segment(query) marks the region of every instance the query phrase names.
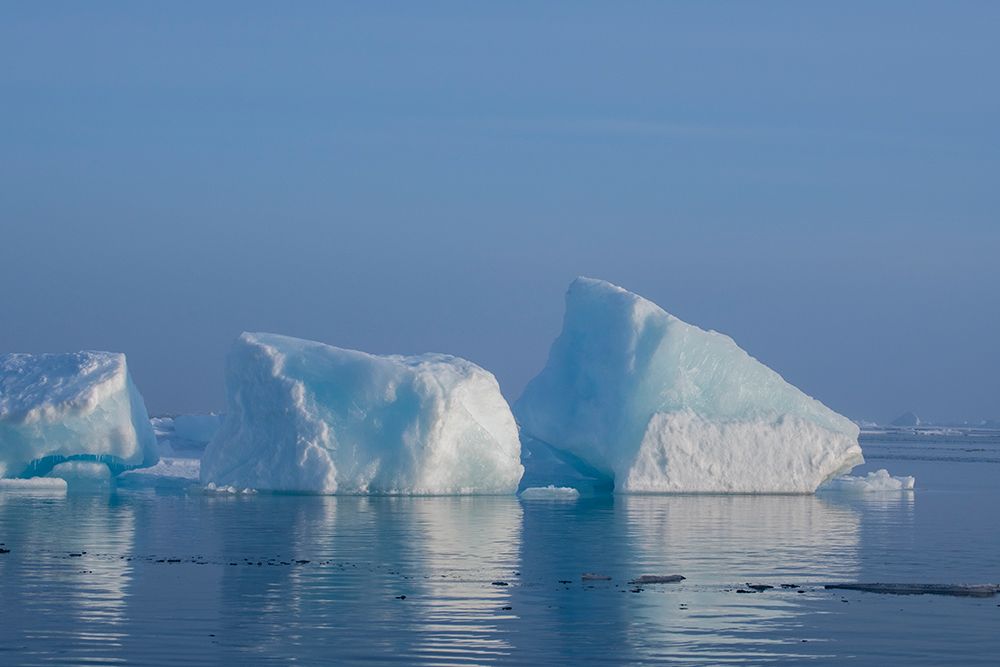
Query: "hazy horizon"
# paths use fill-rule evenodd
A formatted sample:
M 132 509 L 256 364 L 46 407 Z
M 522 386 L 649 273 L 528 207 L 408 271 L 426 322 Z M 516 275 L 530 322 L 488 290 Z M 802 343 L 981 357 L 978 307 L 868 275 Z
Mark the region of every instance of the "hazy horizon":
M 885 422 L 909 410 L 930 421 L 1000 419 L 1000 225 L 997 221 L 1000 93 L 990 82 L 1000 58 L 1000 6 L 986 2 L 928 3 L 899 1 L 855 7 L 771 3 L 500 6 L 439 3 L 385 7 L 224 3 L 195 8 L 168 5 L 28 3 L 8 6 L 0 32 L 0 123 L 0 353 L 104 349 L 124 352 L 151 413 L 222 410 L 224 354 L 240 331 L 270 331 L 378 353 L 446 352 L 470 359 L 495 373 L 510 400 L 542 367 L 563 315 L 563 292 L 577 274 L 601 278 L 636 292 L 693 325 L 722 332 L 808 394 L 852 418 Z

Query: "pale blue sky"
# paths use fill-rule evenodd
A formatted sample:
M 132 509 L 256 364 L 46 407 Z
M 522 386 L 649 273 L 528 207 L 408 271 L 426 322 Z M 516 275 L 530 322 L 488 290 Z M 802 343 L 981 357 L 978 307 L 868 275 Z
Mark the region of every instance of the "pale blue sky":
M 562 293 L 578 273 L 608 279 L 647 296 L 686 321 L 724 332 L 803 389 L 852 417 L 888 419 L 907 409 L 937 420 L 1000 417 L 1000 142 L 998 85 L 1000 6 L 994 2 L 901 2 L 400 3 L 2 3 L 0 32 L 0 351 L 124 350 L 152 412 L 221 409 L 224 351 L 241 330 L 273 331 L 376 352 L 443 351 L 465 356 L 494 371 L 510 399 L 541 366 L 562 319 Z

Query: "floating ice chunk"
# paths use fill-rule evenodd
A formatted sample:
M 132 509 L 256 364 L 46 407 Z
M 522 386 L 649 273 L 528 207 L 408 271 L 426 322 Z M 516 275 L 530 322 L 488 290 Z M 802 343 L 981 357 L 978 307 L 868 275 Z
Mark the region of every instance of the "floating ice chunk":
M 447 355 L 378 356 L 279 335 L 244 333 L 237 341 L 227 361 L 227 412 L 224 423 L 202 457 L 201 482 L 278 491 L 360 494 L 443 494 L 514 493 L 523 471 L 516 425 L 493 375 L 468 361 Z
M 231 485 L 217 485 L 211 482 L 204 486 L 204 491 L 207 493 L 230 494 L 237 495 L 237 494 L 246 495 L 257 493 L 256 489 L 250 488 L 241 488 Z
M 851 476 L 847 475 L 835 477 L 824 484 L 823 489 L 838 489 L 848 491 L 865 493 L 870 492 L 887 492 L 906 490 L 913 490 L 915 486 L 915 478 L 911 476 L 892 476 L 885 468 L 870 473 L 866 476 Z
M 116 486 L 120 488 L 132 489 L 147 488 L 185 488 L 199 482 L 200 460 L 192 458 L 162 457 L 155 466 L 127 471 L 118 476 L 116 480 Z
M 156 462 L 155 439 L 142 398 L 131 380 L 124 354 L 86 351 L 62 354 L 0 354 L 0 477 L 44 476 L 55 466 L 69 459 L 105 462 L 114 472 L 141 465 L 151 465 Z
M 39 492 L 43 493 L 54 492 L 61 494 L 65 494 L 67 490 L 67 482 L 60 478 L 34 477 L 30 478 L 20 478 L 0 479 L 0 492 Z
M 530 487 L 525 489 L 519 494 L 522 499 L 531 500 L 547 499 L 562 500 L 575 500 L 581 495 L 577 489 L 570 487 L 558 487 L 553 485 L 549 485 L 544 487 Z
M 613 479 L 618 492 L 812 492 L 824 481 L 863 462 L 856 425 L 798 390 L 736 345 L 730 337 L 683 323 L 651 302 L 621 288 L 599 280 L 579 278 L 568 289 L 563 330 L 552 346 L 546 367 L 529 384 L 513 409 L 525 434 L 572 453 Z

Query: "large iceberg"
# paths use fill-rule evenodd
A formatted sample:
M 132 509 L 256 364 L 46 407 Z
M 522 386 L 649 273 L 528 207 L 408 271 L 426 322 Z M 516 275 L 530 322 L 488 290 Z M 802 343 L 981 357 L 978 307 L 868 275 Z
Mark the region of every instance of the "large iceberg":
M 86 351 L 60 354 L 0 354 L 0 477 L 27 477 L 44 476 L 52 471 L 69 470 L 72 466 L 58 467 L 68 461 L 90 461 L 107 464 L 112 472 L 157 463 L 156 442 L 143 400 L 130 378 L 124 353 Z
M 856 425 L 800 391 L 738 347 L 730 337 L 687 324 L 646 299 L 604 281 L 578 277 L 568 289 L 563 330 L 552 346 L 546 367 L 528 385 L 513 409 L 523 434 L 573 454 L 610 477 L 617 492 L 661 492 L 812 493 L 823 482 L 863 462 Z
M 379 356 L 285 336 L 246 332 L 239 337 L 227 360 L 227 411 L 222 426 L 206 450 L 201 465 L 201 483 L 261 490 L 353 494 L 433 494 L 514 493 L 523 471 L 516 423 L 493 375 L 468 361 L 447 355 Z

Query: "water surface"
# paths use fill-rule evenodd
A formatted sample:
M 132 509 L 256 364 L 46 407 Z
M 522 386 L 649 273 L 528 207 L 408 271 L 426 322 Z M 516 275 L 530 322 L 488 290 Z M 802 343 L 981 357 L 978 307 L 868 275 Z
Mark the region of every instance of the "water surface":
M 869 461 L 862 472 L 880 467 L 917 476 L 917 491 L 876 494 L 821 493 L 815 496 L 623 496 L 561 501 L 520 501 L 515 498 L 359 498 L 219 495 L 147 490 L 68 496 L 0 492 L 0 540 L 11 553 L 0 555 L 0 665 L 73 664 L 330 664 L 348 662 L 423 664 L 726 663 L 995 664 L 1000 651 L 1000 600 L 891 595 L 824 590 L 822 583 L 851 581 L 1000 582 L 1000 532 L 997 519 L 1000 442 L 918 441 L 863 442 Z M 627 580 L 643 574 L 683 574 L 681 584 L 633 586 Z M 776 586 L 762 593 L 737 593 L 749 583 Z M 608 576 L 609 581 L 581 581 L 587 571 Z

